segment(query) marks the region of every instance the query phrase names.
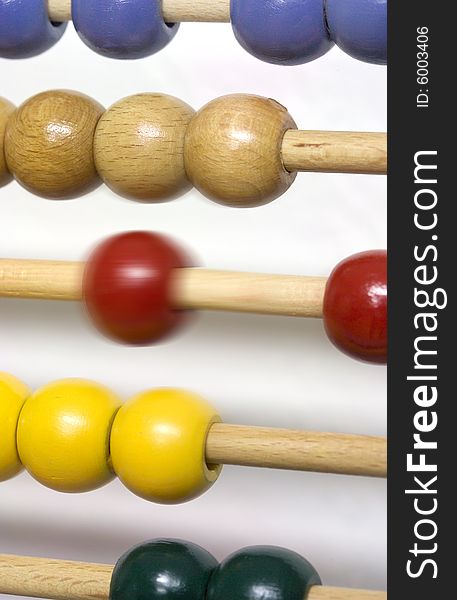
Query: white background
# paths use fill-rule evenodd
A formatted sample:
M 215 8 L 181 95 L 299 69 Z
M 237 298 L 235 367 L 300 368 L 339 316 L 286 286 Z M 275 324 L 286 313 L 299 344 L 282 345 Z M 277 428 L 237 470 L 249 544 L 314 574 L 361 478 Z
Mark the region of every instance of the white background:
M 108 385 L 125 398 L 146 388 L 165 385 L 183 387 L 200 393 L 213 402 L 226 422 L 382 435 L 386 430 L 386 368 L 358 363 L 340 354 L 325 338 L 321 321 L 231 314 L 199 314 L 194 323 L 170 342 L 156 347 L 136 349 L 115 345 L 99 336 L 86 322 L 78 305 L 6 299 L 0 301 L 0 369 L 16 374 L 34 389 L 54 379 L 72 376 L 90 378 Z M 129 545 L 158 536 L 185 538 L 203 545 L 220 559 L 236 549 L 252 544 L 277 544 L 296 550 L 313 562 L 327 585 L 384 589 L 386 574 L 386 484 L 382 480 L 228 467 L 211 490 L 192 503 L 176 506 L 157 506 L 133 496 L 116 481 L 88 495 L 65 495 L 43 488 L 26 474 L 0 485 L 0 551 L 99 562 L 113 562 Z M 278 273 L 327 275 L 338 261 L 354 252 L 386 246 L 386 178 L 377 176 L 300 174 L 287 194 L 265 208 L 231 209 L 212 204 L 194 191 L 171 203 L 146 206 L 118 198 L 103 186 L 83 198 L 70 201 L 47 201 L 33 196 L 13 183 L 0 190 L 0 255 L 4 257 L 82 259 L 96 241 L 112 233 L 132 229 L 150 229 L 170 234 L 183 243 L 208 267 Z M 335 49 L 318 61 L 299 67 L 277 67 L 257 61 L 238 46 L 228 25 L 185 24 L 169 47 L 157 55 L 138 62 L 111 61 L 95 55 L 79 41 L 71 25 L 61 42 L 44 55 L 25 61 L 0 60 L 0 94 L 19 104 L 33 94 L 52 88 L 75 89 L 89 94 L 107 106 L 127 95 L 149 90 L 178 96 L 196 108 L 218 96 L 235 92 L 249 92 L 274 97 L 287 107 L 300 128 L 382 131 L 386 128 L 386 69 L 357 62 Z

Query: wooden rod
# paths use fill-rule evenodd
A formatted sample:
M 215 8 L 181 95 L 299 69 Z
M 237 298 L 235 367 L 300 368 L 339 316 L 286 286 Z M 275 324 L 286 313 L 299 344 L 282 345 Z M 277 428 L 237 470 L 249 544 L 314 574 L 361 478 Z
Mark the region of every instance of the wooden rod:
M 0 554 L 0 593 L 58 600 L 97 600 L 108 599 L 113 566 L 109 565 L 19 556 Z
M 198 309 L 241 312 L 317 318 L 322 317 L 322 306 L 326 282 L 326 278 L 282 275 L 273 275 L 199 269 L 177 269 L 172 292 L 174 305 L 180 309 Z M 0 259 L 0 297 L 9 297 L 76 301 L 82 298 L 82 282 L 84 263 L 59 261 L 7 259 Z
M 208 463 L 260 467 L 375 477 L 387 477 L 387 439 L 383 437 L 292 430 L 225 424 L 219 423 L 213 425 L 208 433 L 206 449 L 206 458 Z
M 60 300 L 81 300 L 83 269 L 85 263 L 43 260 L 0 259 L 0 297 L 7 297 Z
M 180 308 L 188 308 L 278 315 L 321 318 L 324 293 L 327 279 L 322 277 L 292 276 L 209 270 L 205 269 L 183 269 L 181 273 L 177 272 L 174 288 L 175 303 Z
M 342 588 L 323 586 L 315 586 L 311 588 L 306 600 L 387 600 L 387 593 L 382 591 L 366 590 L 358 589 Z
M 113 569 L 112 565 L 87 563 L 80 562 L 0 554 L 0 593 L 56 600 L 108 600 L 110 583 Z M 307 600 L 387 600 L 386 592 L 317 586 L 313 586 L 307 596 Z
M 387 135 L 383 133 L 361 132 L 335 132 L 288 130 L 283 138 L 282 155 L 284 166 L 289 172 L 300 171 L 364 174 L 387 174 Z
M 230 22 L 230 0 L 162 0 L 162 10 L 165 21 L 169 23 L 184 22 Z M 56 22 L 71 21 L 71 0 L 47 0 L 48 4 L 48 12 L 51 20 Z

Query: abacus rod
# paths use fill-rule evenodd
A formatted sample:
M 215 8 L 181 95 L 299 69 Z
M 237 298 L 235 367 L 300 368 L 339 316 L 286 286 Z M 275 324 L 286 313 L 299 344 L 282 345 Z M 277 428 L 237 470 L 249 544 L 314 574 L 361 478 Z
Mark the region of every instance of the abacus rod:
M 182 269 L 177 275 L 174 288 L 175 304 L 181 308 L 188 308 L 264 314 L 303 317 L 321 318 L 324 294 L 327 278 L 321 277 L 278 275 L 211 270 L 207 269 Z
M 110 584 L 113 569 L 111 565 L 42 558 L 0 554 L 0 593 L 5 594 L 25 596 L 55 600 L 108 600 Z M 386 592 L 318 586 L 313 586 L 307 595 L 307 600 L 387 600 Z
M 385 437 L 360 435 L 289 430 L 283 429 L 235 425 L 222 423 L 217 423 L 212 426 L 208 434 L 206 448 L 206 458 L 208 463 L 271 468 L 375 477 L 387 477 L 387 442 Z
M 169 23 L 184 22 L 230 22 L 230 0 L 162 0 L 162 11 L 165 21 Z M 71 21 L 71 0 L 47 0 L 48 4 L 48 12 L 51 20 L 56 22 Z
M 300 171 L 336 173 L 369 174 L 387 174 L 387 137 L 386 133 L 367 132 L 304 131 L 292 129 L 285 132 L 282 147 L 282 159 L 285 167 L 289 172 Z
M 188 268 L 176 270 L 172 295 L 174 305 L 181 309 L 202 309 L 318 318 L 322 316 L 322 305 L 327 278 L 283 275 L 275 275 Z M 74 301 L 82 299 L 82 283 L 84 263 L 59 261 L 7 259 L 0 259 L 0 297 L 7 297 L 64 300 Z

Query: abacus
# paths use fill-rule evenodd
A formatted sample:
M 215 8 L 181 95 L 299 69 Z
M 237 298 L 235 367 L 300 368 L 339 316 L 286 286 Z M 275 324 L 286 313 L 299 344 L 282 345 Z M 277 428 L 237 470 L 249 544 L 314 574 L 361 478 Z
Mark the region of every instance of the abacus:
M 24 384 L 10 375 L 0 373 L 0 390 L 3 400 L 3 418 L 0 424 L 4 448 L 0 457 L 0 481 L 10 478 L 24 468 L 38 481 L 47 487 L 62 492 L 86 492 L 101 487 L 117 476 L 130 491 L 149 501 L 171 504 L 192 500 L 210 488 L 217 479 L 223 464 L 299 470 L 386 478 L 386 440 L 381 437 L 296 431 L 223 424 L 215 409 L 199 396 L 179 389 L 163 388 L 139 393 L 123 404 L 108 388 L 87 380 L 71 379 L 51 383 L 32 394 Z
M 164 48 L 176 35 L 180 22 L 192 21 L 209 22 L 231 22 L 236 39 L 252 55 L 266 62 L 282 65 L 296 65 L 306 63 L 324 55 L 336 44 L 351 57 L 370 63 L 384 65 L 387 61 L 387 0 L 286 0 L 162 0 L 99 0 L 95 3 L 84 0 L 0 0 L 0 56 L 11 58 L 22 58 L 36 55 L 48 49 L 60 39 L 66 29 L 66 22 L 72 19 L 76 30 L 84 43 L 97 53 L 113 58 L 132 59 L 148 56 Z
M 6 179 L 8 170 L 20 184 L 33 193 L 46 198 L 67 199 L 86 193 L 98 185 L 101 178 L 114 192 L 134 200 L 151 202 L 173 199 L 188 191 L 192 184 L 204 195 L 214 201 L 230 206 L 249 207 L 262 205 L 279 197 L 291 186 L 298 171 L 382 174 L 387 170 L 386 134 L 380 133 L 300 131 L 285 108 L 273 100 L 246 94 L 229 95 L 212 101 L 195 114 L 189 106 L 177 98 L 161 94 L 140 94 L 123 99 L 106 111 L 91 98 L 71 91 L 51 91 L 36 95 L 17 109 L 0 99 L 0 151 L 3 143 L 6 165 L 0 165 L 0 179 Z
M 33 96 L 18 107 L 0 97 L 0 187 L 14 180 L 31 193 L 50 200 L 69 200 L 90 192 L 102 183 L 121 197 L 148 204 L 177 199 L 194 187 L 205 197 L 223 206 L 249 208 L 267 204 L 287 193 L 299 172 L 385 175 L 387 171 L 387 136 L 381 132 L 299 130 L 288 110 L 274 99 L 248 94 L 233 94 L 213 100 L 197 111 L 178 98 L 161 93 L 141 93 L 121 99 L 107 110 L 91 97 L 72 90 L 51 90 Z M 33 391 L 18 378 L 0 371 L 0 483 L 26 471 L 32 478 L 54 492 L 83 493 L 103 487 L 116 478 L 138 498 L 159 504 L 174 505 L 198 499 L 216 483 L 224 465 L 228 465 L 379 478 L 387 478 L 387 442 L 386 437 L 242 425 L 223 422 L 217 410 L 200 395 L 179 388 L 161 387 L 136 393 L 124 401 L 108 387 L 87 379 L 70 378 L 51 382 Z M 0 259 L 0 297 L 78 301 L 97 330 L 110 340 L 136 346 L 159 343 L 186 324 L 194 310 L 216 310 L 321 319 L 330 342 L 348 356 L 374 365 L 387 363 L 387 253 L 382 250 L 362 251 L 339 262 L 327 277 L 264 274 L 197 268 L 185 250 L 168 237 L 150 231 L 127 231 L 104 240 L 91 251 L 86 261 Z M 387 0 L 96 0 L 0 0 L 0 58 L 23 59 L 45 52 L 60 40 L 71 20 L 82 43 L 105 58 L 140 59 L 161 51 L 176 36 L 180 22 L 231 23 L 236 40 L 251 56 L 274 65 L 301 65 L 324 56 L 336 45 L 352 58 L 376 65 L 387 64 Z M 0 554 L 0 593 L 64 600 L 388 600 L 384 592 L 324 586 L 315 567 L 298 553 L 275 546 L 251 546 L 235 552 L 220 563 L 199 545 L 181 540 L 158 538 L 133 546 L 113 565 Z
M 128 344 L 147 344 L 159 341 L 180 326 L 189 309 L 223 310 L 306 317 L 323 317 L 328 338 L 341 350 L 352 357 L 374 363 L 385 363 L 387 356 L 387 260 L 386 251 L 372 251 L 358 254 L 344 260 L 336 266 L 329 278 L 255 274 L 190 268 L 188 256 L 172 240 L 150 232 L 139 231 L 120 234 L 107 239 L 94 250 L 85 265 L 77 262 L 0 259 L 0 297 L 12 297 L 63 300 L 84 300 L 87 311 L 97 328 L 112 339 Z
M 140 600 L 159 597 L 164 599 L 180 597 L 190 600 L 225 600 L 273 598 L 280 600 L 387 600 L 387 594 L 383 592 L 323 586 L 319 574 L 310 562 L 295 552 L 275 546 L 253 546 L 236 551 L 219 564 L 211 554 L 196 544 L 174 539 L 156 539 L 136 545 L 120 557 L 115 566 L 0 554 L 0 593 L 22 595 L 59 600 L 91 600 L 95 598 L 103 600 Z

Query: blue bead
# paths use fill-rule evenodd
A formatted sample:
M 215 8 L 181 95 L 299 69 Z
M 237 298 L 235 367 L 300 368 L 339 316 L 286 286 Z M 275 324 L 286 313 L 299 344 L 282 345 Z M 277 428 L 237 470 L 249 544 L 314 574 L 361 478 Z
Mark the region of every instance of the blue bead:
M 387 64 L 387 0 L 326 0 L 326 13 L 329 30 L 332 38 L 341 49 L 354 58 L 370 63 L 383 65 Z
M 179 24 L 165 24 L 162 14 L 162 5 L 161 0 L 96 0 L 72 0 L 72 19 L 77 32 L 86 45 L 99 54 L 112 58 L 125 59 L 137 59 L 151 55 L 165 47 L 172 39 L 179 28 Z
M 327 31 L 324 12 L 324 0 L 231 0 L 231 20 L 234 33 L 238 41 L 249 53 L 266 62 L 283 65 L 297 65 L 311 61 L 325 54 L 333 45 Z
M 45 51 L 55 44 L 63 34 L 66 28 L 66 23 L 52 23 L 48 17 L 46 0 L 0 0 L 0 57 L 9 58 L 26 58 L 37 55 Z

